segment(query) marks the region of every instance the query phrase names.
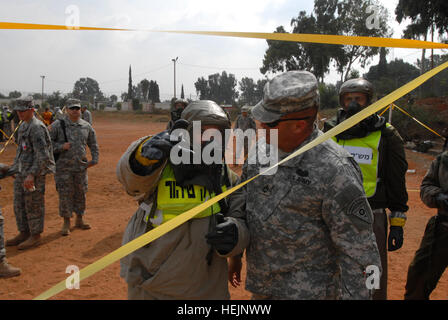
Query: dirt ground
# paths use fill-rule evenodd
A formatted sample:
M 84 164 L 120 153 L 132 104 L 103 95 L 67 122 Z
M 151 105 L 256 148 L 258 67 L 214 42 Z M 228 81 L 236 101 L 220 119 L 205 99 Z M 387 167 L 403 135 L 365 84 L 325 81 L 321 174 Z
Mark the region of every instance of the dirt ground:
M 126 194 L 117 180 L 115 172 L 117 161 L 133 140 L 144 135 L 161 131 L 165 128 L 167 122 L 157 122 L 156 119 L 166 120 L 166 116 L 126 115 L 120 120 L 117 114 L 94 113 L 93 118 L 100 148 L 100 163 L 89 170 L 89 190 L 87 196 L 87 204 L 86 219 L 93 225 L 91 230 L 72 229 L 72 233 L 67 238 L 60 235 L 62 220 L 58 214 L 58 201 L 53 176 L 47 176 L 45 229 L 41 246 L 21 252 L 14 247 L 7 247 L 7 257 L 11 264 L 22 268 L 22 275 L 16 278 L 0 279 L 0 299 L 32 299 L 67 277 L 66 268 L 70 265 L 76 265 L 81 269 L 120 247 L 122 236 L 128 220 L 136 210 L 136 202 Z M 416 172 L 407 174 L 407 185 L 409 193 L 409 204 L 408 221 L 405 227 L 405 238 L 403 247 L 397 251 L 389 253 L 389 271 L 388 294 L 390 299 L 403 299 L 407 269 L 420 242 L 428 219 L 435 214 L 435 210 L 425 207 L 419 198 L 418 190 L 423 176 L 434 156 L 407 151 L 409 168 Z M 127 299 L 127 286 L 119 276 L 119 261 L 115 263 L 81 282 L 79 290 L 65 290 L 52 299 Z M 17 231 L 13 210 L 13 179 L 9 178 L 1 181 L 0 205 L 5 219 L 5 236 L 7 240 L 16 235 Z M 448 277 L 445 273 L 431 297 L 433 299 L 448 299 Z M 249 299 L 250 295 L 244 288 L 244 280 L 242 286 L 235 289 L 230 286 L 231 299 Z M 10 146 L 0 157 L 0 162 L 11 164 L 15 154 L 15 147 Z M 245 269 L 243 265 L 243 281 L 245 277 Z

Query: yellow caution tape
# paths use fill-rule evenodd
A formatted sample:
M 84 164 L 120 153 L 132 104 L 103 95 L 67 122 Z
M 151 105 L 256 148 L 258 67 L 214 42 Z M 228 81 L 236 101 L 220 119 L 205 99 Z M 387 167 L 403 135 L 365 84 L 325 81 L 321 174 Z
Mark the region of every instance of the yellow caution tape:
M 1 151 L 0 149 L 0 155 L 5 151 L 8 145 L 12 140 L 12 139 L 14 136 L 14 135 L 20 126 L 22 122 L 22 120 L 20 120 L 19 124 L 17 126 L 14 131 L 11 135 L 6 143 L 2 149 Z
M 7 135 L 4 131 L 0 129 L 0 133 L 4 135 L 6 138 L 8 142 L 11 138 L 11 137 Z M 14 141 L 13 143 L 17 146 L 17 145 Z
M 380 116 L 382 116 L 391 106 L 390 105 L 382 111 L 379 115 Z
M 135 239 L 109 254 L 84 268 L 79 271 L 79 281 L 83 280 L 145 245 L 158 238 L 196 216 L 199 213 L 258 177 L 268 172 L 279 165 L 307 151 L 334 136 L 348 129 L 369 116 L 397 100 L 423 83 L 436 74 L 448 67 L 448 62 L 445 63 L 429 71 L 377 101 L 325 133 L 304 146 L 284 159 L 263 172 L 216 196 L 204 203 L 183 213 L 150 231 Z M 66 289 L 66 280 L 63 280 L 53 287 L 33 299 L 40 300 L 47 299 Z
M 445 137 L 444 137 L 432 129 L 428 126 L 423 123 L 417 119 L 401 108 L 394 104 L 393 103 L 393 107 L 396 108 L 406 115 L 408 116 L 421 125 L 433 133 L 437 135 L 443 139 L 445 139 Z
M 313 34 L 277 33 L 245 32 L 211 31 L 193 31 L 171 30 L 124 29 L 120 28 L 84 27 L 77 27 L 61 25 L 35 24 L 25 23 L 0 22 L 0 29 L 15 29 L 38 30 L 86 30 L 109 31 L 141 31 L 186 34 L 218 36 L 261 39 L 298 42 L 316 43 L 323 44 L 348 45 L 379 47 L 409 48 L 426 49 L 448 49 L 448 44 L 425 41 L 408 39 L 381 38 L 377 37 L 353 36 Z

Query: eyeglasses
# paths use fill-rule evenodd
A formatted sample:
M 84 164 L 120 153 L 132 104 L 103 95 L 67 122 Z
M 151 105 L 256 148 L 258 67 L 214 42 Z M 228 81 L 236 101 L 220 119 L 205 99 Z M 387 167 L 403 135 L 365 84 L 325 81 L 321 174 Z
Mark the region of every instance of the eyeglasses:
M 71 110 L 80 110 L 80 107 L 76 106 L 68 108 Z
M 277 127 L 278 126 L 280 122 L 286 121 L 299 120 L 306 120 L 311 118 L 311 116 L 307 116 L 309 117 L 297 118 L 283 119 L 279 119 L 273 122 L 265 123 L 264 124 L 271 128 Z

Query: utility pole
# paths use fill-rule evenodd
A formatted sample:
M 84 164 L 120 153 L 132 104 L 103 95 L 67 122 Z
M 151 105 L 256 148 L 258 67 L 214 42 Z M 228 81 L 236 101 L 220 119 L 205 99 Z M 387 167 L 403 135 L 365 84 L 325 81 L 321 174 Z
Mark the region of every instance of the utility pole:
M 178 59 L 178 57 L 174 58 L 176 59 L 172 59 L 172 60 L 174 64 L 174 98 L 176 98 L 176 63 Z
M 41 107 L 43 110 L 44 95 L 44 83 L 45 75 L 41 75 L 40 77 L 42 78 L 42 94 Z

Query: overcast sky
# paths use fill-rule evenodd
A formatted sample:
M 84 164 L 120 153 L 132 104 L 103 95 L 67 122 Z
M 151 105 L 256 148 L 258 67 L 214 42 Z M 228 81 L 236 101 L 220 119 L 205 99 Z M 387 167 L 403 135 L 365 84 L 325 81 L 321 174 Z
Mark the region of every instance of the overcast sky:
M 44 91 L 48 93 L 58 90 L 64 93 L 72 91 L 74 82 L 82 77 L 91 77 L 98 81 L 101 89 L 107 97 L 114 93 L 118 96 L 127 91 L 129 65 L 131 65 L 134 85 L 145 78 L 158 82 L 162 101 L 172 97 L 174 67 L 171 59 L 178 57 L 176 65 L 176 92 L 179 97 L 182 83 L 187 97 L 196 98 L 194 82 L 200 77 L 225 70 L 234 74 L 238 80 L 246 76 L 256 80 L 264 77 L 259 71 L 267 45 L 266 40 L 144 32 L 102 31 L 52 31 L 30 30 L 0 30 L 0 92 L 7 94 L 14 89 L 23 92 L 41 92 L 42 80 L 40 76 L 45 75 Z M 291 19 L 304 9 L 308 13 L 312 12 L 314 0 L 189 0 L 185 1 L 175 0 L 145 0 L 121 1 L 117 0 L 81 1 L 22 1 L 10 1 L 0 0 L 0 22 L 20 22 L 64 25 L 73 21 L 74 8 L 79 11 L 79 25 L 84 26 L 133 28 L 141 29 L 273 32 L 277 26 L 283 25 L 289 32 Z M 390 52 L 389 58 L 400 58 L 413 62 L 421 55 L 421 51 L 413 49 L 396 49 Z M 380 0 L 389 10 L 395 38 L 400 38 L 403 27 L 395 22 L 394 9 L 398 0 Z M 325 77 L 326 82 L 335 82 L 339 77 L 334 71 Z M 376 57 L 370 64 L 377 64 Z

